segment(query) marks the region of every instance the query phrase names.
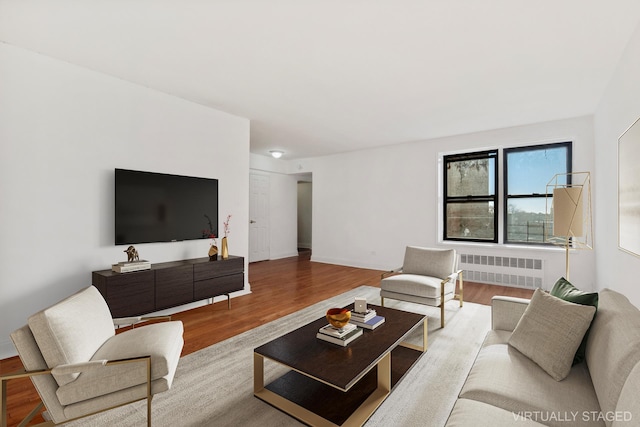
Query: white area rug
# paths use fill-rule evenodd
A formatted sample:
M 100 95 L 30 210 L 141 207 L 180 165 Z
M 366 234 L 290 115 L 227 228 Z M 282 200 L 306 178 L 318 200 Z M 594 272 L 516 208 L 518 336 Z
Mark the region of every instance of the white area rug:
M 380 304 L 379 288 L 362 286 L 355 289 L 181 358 L 171 390 L 154 396 L 152 408 L 152 422 L 154 427 L 171 426 L 254 426 L 266 427 L 302 425 L 297 421 L 253 396 L 253 349 L 296 328 L 321 317 L 328 308 L 347 305 L 357 297 L 366 297 L 371 304 Z M 440 329 L 439 308 L 386 300 L 386 306 L 426 314 L 433 318 L 429 322 L 428 350 L 369 420 L 365 426 L 440 426 L 444 425 L 490 325 L 490 307 L 469 303 L 460 308 L 455 300 L 446 304 L 446 328 Z M 146 426 L 146 403 L 139 402 L 64 425 L 71 426 Z M 267 360 L 265 364 L 265 384 L 285 372 L 281 366 Z

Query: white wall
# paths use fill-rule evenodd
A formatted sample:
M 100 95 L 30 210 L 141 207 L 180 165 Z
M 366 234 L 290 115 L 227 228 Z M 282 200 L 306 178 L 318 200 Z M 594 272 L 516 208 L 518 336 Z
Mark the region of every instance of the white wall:
M 445 152 L 574 140 L 574 171 L 593 170 L 593 121 L 591 116 L 583 117 L 419 142 L 410 143 L 292 162 L 291 169 L 297 172 L 313 172 L 313 260 L 323 262 L 379 269 L 395 268 L 401 266 L 405 245 L 448 246 L 467 251 L 470 245 L 446 243 L 439 244 L 438 157 Z M 547 249 L 485 244 L 472 246 L 474 254 L 540 258 L 544 260 L 546 273 L 544 287 L 550 288 L 558 277 L 565 275 L 564 250 L 557 248 Z M 594 251 L 571 251 L 571 279 L 578 286 L 586 290 L 594 288 Z M 596 174 L 592 172 L 592 180 L 598 180 Z
M 618 138 L 640 115 L 640 42 L 640 25 L 629 43 L 616 71 L 599 105 L 595 115 L 596 163 L 599 178 L 595 186 L 598 202 L 596 206 L 596 239 L 597 289 L 610 288 L 627 295 L 636 306 L 640 307 L 640 288 L 637 278 L 640 267 L 640 258 L 629 254 L 618 249 L 617 232 L 618 227 L 617 212 L 617 158 Z
M 231 214 L 230 253 L 248 258 L 248 225 L 249 121 L 171 96 L 5 44 L 0 45 L 0 237 L 0 359 L 16 353 L 9 339 L 9 333 L 26 322 L 29 315 L 91 284 L 91 271 L 109 268 L 111 263 L 126 260 L 123 247 L 114 245 L 113 171 L 116 167 L 219 179 L 219 228 L 227 214 Z M 141 257 L 157 262 L 206 256 L 210 242 L 205 240 L 136 245 Z

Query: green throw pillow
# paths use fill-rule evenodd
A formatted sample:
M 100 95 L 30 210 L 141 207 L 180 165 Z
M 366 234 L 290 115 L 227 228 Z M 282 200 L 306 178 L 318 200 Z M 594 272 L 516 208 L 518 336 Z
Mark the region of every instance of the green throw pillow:
M 566 301 L 578 304 L 594 306 L 597 310 L 598 302 L 598 293 L 587 293 L 578 289 L 563 277 L 561 277 L 556 283 L 550 292 L 550 295 L 557 297 Z M 573 364 L 574 365 L 583 361 L 585 357 L 587 339 L 591 328 L 589 327 L 574 357 Z

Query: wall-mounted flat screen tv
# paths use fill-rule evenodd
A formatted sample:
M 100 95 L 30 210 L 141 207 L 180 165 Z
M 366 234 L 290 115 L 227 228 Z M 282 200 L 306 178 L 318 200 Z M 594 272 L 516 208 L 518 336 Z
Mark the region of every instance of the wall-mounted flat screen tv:
M 210 233 L 218 235 L 218 179 L 213 179 L 120 169 L 115 169 L 115 244 L 119 245 L 158 242 L 167 242 L 208 238 Z

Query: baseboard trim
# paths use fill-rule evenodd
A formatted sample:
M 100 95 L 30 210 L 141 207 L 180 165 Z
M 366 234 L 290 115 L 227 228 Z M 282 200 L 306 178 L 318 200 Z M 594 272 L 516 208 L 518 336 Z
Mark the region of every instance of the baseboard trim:
M 351 261 L 342 259 L 338 259 L 327 257 L 319 257 L 312 254 L 311 261 L 316 262 L 345 266 L 359 268 L 377 270 L 385 270 L 378 265 L 370 264 L 357 261 Z
M 297 251 L 293 252 L 290 252 L 278 254 L 270 254 L 270 256 L 269 260 L 274 260 L 292 257 L 297 256 L 299 255 Z

